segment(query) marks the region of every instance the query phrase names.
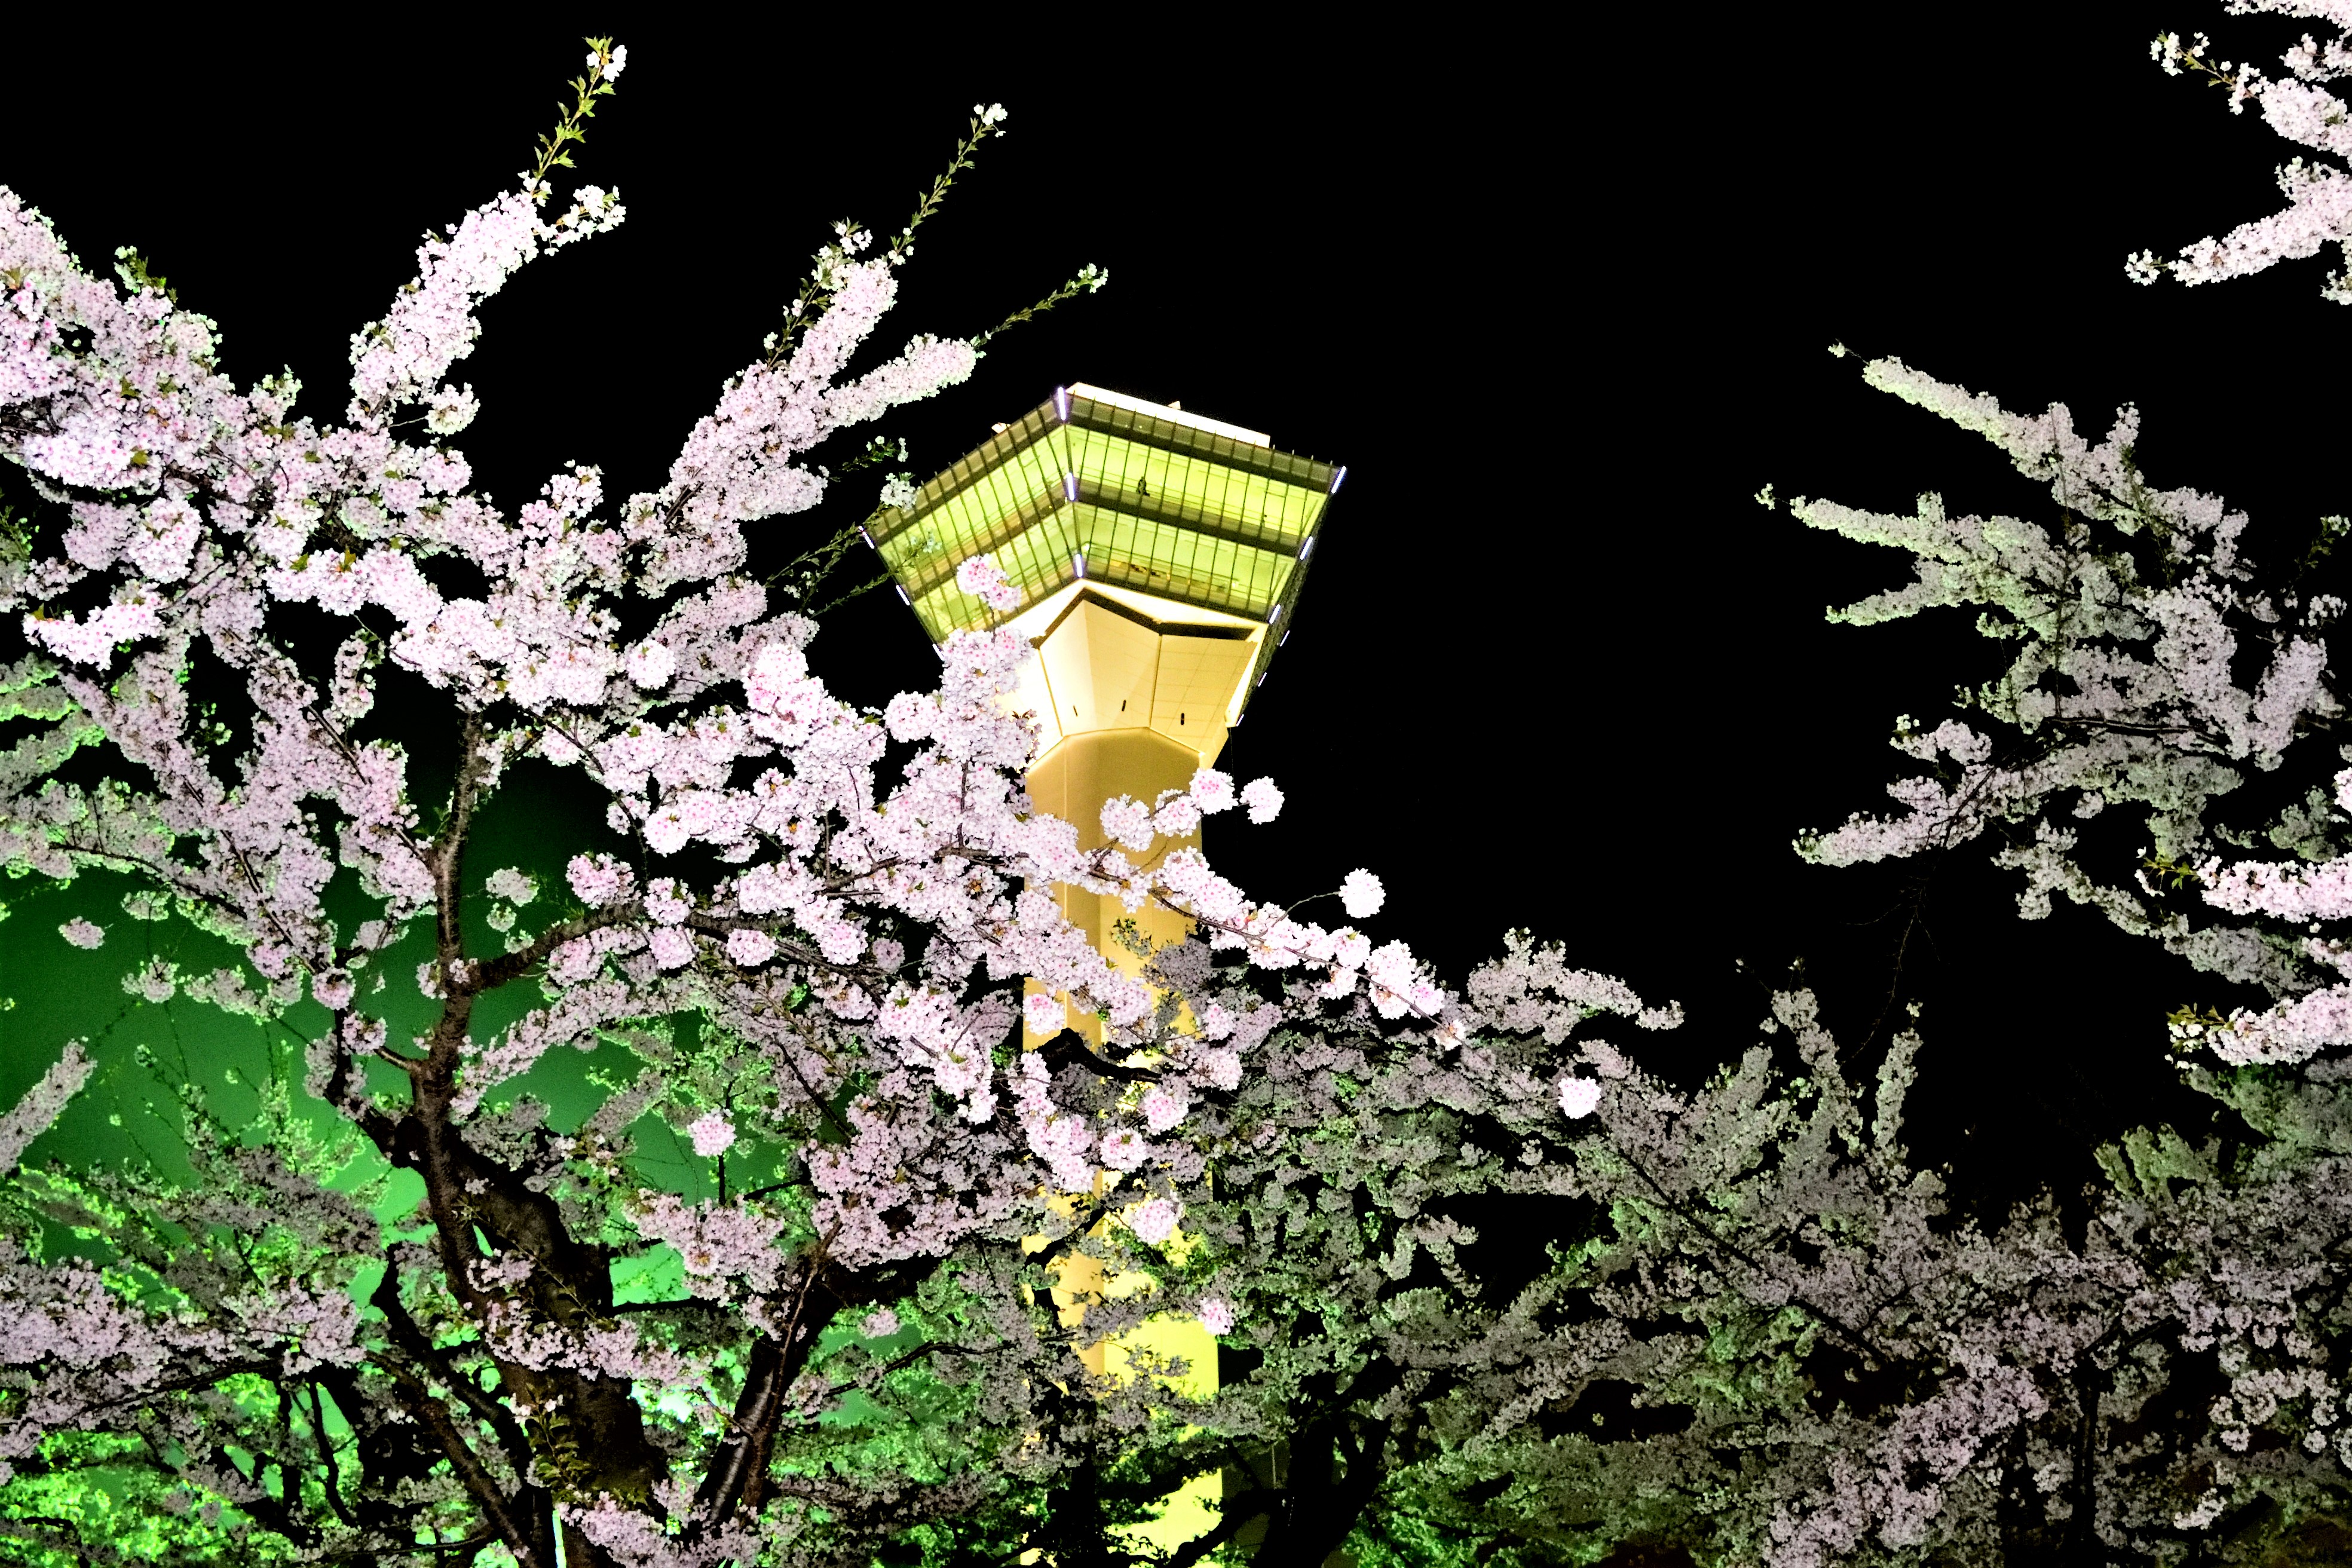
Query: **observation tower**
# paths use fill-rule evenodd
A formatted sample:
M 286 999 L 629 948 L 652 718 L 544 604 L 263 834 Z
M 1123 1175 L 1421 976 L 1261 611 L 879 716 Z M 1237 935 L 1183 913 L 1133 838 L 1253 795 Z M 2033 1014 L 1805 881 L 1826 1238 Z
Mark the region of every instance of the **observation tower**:
M 922 486 L 910 505 L 881 513 L 867 536 L 935 645 L 959 630 L 1004 624 L 1033 646 L 1012 701 L 1039 716 L 1042 746 L 1026 779 L 1034 804 L 1076 825 L 1081 848 L 1102 847 L 1101 805 L 1122 794 L 1148 802 L 1215 762 L 1287 637 L 1328 504 L 1346 468 L 1275 449 L 1267 435 L 1083 384 L 1069 384 Z M 1216 1342 L 1199 1322 L 1163 1317 L 1080 1352 L 1093 1371 L 1125 1376 L 1129 1348 L 1183 1357 L 1193 1366 L 1184 1388 L 1200 1396 L 1216 1389 Z M 1115 924 L 1129 919 L 1157 947 L 1182 939 L 1188 922 L 1171 911 L 1149 905 L 1130 916 L 1118 900 L 1064 886 L 1056 889 L 1065 915 L 1110 963 L 1133 974 L 1146 961 L 1116 939 Z M 1089 1300 L 1150 1288 L 1141 1274 L 1106 1278 L 1097 1259 L 1074 1254 L 1060 1263 L 1054 1292 L 1065 1326 L 1076 1327 Z M 1171 1548 L 1210 1529 L 1223 1478 L 1210 1473 L 1185 1485 L 1143 1537 Z M 1018 608 L 1003 617 L 958 584 L 957 567 L 984 553 L 1021 594 Z M 1145 868 L 1199 835 L 1160 839 L 1132 861 Z M 1101 1047 L 1101 1021 L 1065 1011 L 1068 1026 Z
M 1003 622 L 1035 648 L 1013 700 L 1040 716 L 1043 746 L 1027 779 L 1036 805 L 1076 824 L 1082 848 L 1102 846 L 1101 805 L 1123 794 L 1149 802 L 1215 761 L 1287 636 L 1328 503 L 1346 468 L 1275 449 L 1267 435 L 1079 383 L 1066 387 L 923 485 L 910 506 L 883 512 L 868 537 L 933 642 L 997 618 L 957 584 L 956 569 L 973 555 L 989 555 L 1023 596 Z M 1128 914 L 1118 900 L 1063 888 L 1064 912 L 1110 961 L 1133 973 L 1143 963 L 1115 940 L 1110 927 Z M 1181 938 L 1181 918 L 1148 907 L 1131 918 L 1157 944 Z M 1136 860 L 1146 867 L 1177 845 L 1163 838 Z M 1100 1044 L 1098 1021 L 1084 1016 L 1070 1025 Z

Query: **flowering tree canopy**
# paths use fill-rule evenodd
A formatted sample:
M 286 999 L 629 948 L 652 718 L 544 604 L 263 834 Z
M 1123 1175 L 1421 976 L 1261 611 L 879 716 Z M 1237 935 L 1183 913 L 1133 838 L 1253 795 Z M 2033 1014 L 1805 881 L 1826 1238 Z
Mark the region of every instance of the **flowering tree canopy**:
M 40 501 L 0 538 L 0 857 L 17 876 L 122 879 L 131 920 L 186 921 L 221 953 L 208 969 L 151 958 L 122 977 L 134 999 L 185 999 L 275 1029 L 283 1060 L 235 1121 L 188 1075 L 173 1109 L 186 1170 L 28 1162 L 32 1144 L 100 1068 L 103 1042 L 57 1042 L 0 1131 L 0 1534 L 18 1561 L 467 1563 L 707 1568 L 724 1563 L 1314 1562 L 1344 1544 L 1360 1563 L 1584 1562 L 1633 1541 L 1743 1563 L 2249 1560 L 2345 1507 L 2352 948 L 2331 936 L 2352 870 L 2352 747 L 2314 770 L 2312 738 L 2344 722 L 2325 637 L 2342 603 L 2248 560 L 2224 502 L 2143 479 L 2130 409 L 2101 443 L 1881 358 L 1864 379 L 1987 437 L 2057 502 L 2055 523 L 1791 503 L 1801 521 L 1908 552 L 1916 581 L 1837 613 L 1858 624 L 1968 605 L 2009 661 L 1934 728 L 1900 721 L 1898 810 L 1799 840 L 1826 863 L 1917 855 L 1992 835 L 2033 919 L 2060 893 L 2272 1001 L 2175 1019 L 2187 1078 L 2239 1119 L 2225 1141 L 2150 1129 L 2102 1151 L 2103 1189 L 1989 1217 L 1956 1209 L 1901 1135 L 1925 1023 L 1881 1050 L 1864 1089 L 1802 985 L 1773 993 L 1763 1040 L 1695 1089 L 1645 1068 L 1636 1042 L 1682 1017 L 1525 933 L 1450 990 L 1402 942 L 1296 919 L 1171 844 L 1220 813 L 1274 820 L 1282 791 L 1202 768 L 1183 788 L 1105 806 L 1097 850 L 1025 795 L 1037 731 L 1006 701 L 1028 645 L 996 629 L 943 644 L 938 685 L 860 710 L 814 673 L 814 588 L 835 546 L 755 576 L 756 531 L 815 508 L 863 458 L 821 463 L 824 444 L 967 379 L 987 339 L 918 335 L 862 370 L 920 225 L 1004 117 L 980 105 L 949 169 L 895 237 L 839 225 L 771 339 L 686 436 L 659 487 L 618 500 L 576 463 L 511 510 L 479 491 L 461 447 L 479 401 L 452 373 L 517 270 L 624 221 L 616 192 L 552 187 L 626 58 L 600 38 L 531 170 L 419 248 L 416 277 L 353 339 L 341 419 L 299 415 L 290 376 L 238 387 L 217 369 L 218 331 L 127 252 L 111 280 L 87 272 L 37 213 L 0 187 L 0 452 Z M 2164 39 L 2159 62 L 2211 72 L 2289 136 L 2337 153 L 2345 41 L 2299 46 L 2284 85 Z M 2341 176 L 2293 165 L 2290 214 L 2192 249 L 2173 269 L 2200 282 L 2342 240 Z M 1181 913 L 1191 934 L 1115 966 L 1059 910 L 1061 887 Z M 503 863 L 482 848 L 501 802 L 593 801 L 588 827 Z M 1223 1510 L 1190 1542 L 1152 1545 L 1129 1531 L 1183 1481 L 1222 1469 Z M 1213 1391 L 1136 1332 L 1173 1311 L 1223 1344 Z M 667 1126 L 694 1157 L 690 1181 L 653 1180 L 640 1145 Z M 1381 913 L 1382 879 L 1358 868 L 1336 893 L 1350 922 Z M 2240 808 L 2252 774 L 2293 780 L 2287 809 Z M 76 950 L 118 952 L 87 911 L 55 927 Z M 1001 612 L 1016 602 L 983 559 L 959 581 Z M 550 1089 L 567 1059 L 593 1092 L 575 1115 Z M 2342 5 L 2234 5 L 2344 23 Z M 1007 324 L 1101 283 L 1091 268 Z
M 2194 73 L 2226 89 L 2229 112 L 2241 115 L 2252 101 L 2273 130 L 2300 146 L 2341 159 L 2352 151 L 2352 121 L 2347 121 L 2344 101 L 2323 84 L 2352 75 L 2352 56 L 2342 35 L 2323 43 L 2307 33 L 2281 57 L 2288 77 L 2273 79 L 2257 66 L 2216 58 L 2210 40 L 2200 32 L 2185 47 L 2178 34 L 2166 33 L 2152 41 L 2150 55 L 2169 75 Z M 2146 249 L 2128 259 L 2127 271 L 2137 281 L 2151 284 L 2168 272 L 2183 283 L 2194 284 L 2245 276 L 2284 260 L 2308 258 L 2331 242 L 2341 247 L 2352 235 L 2352 187 L 2343 168 L 2296 155 L 2276 172 L 2279 186 L 2290 204 L 2276 215 L 2245 223 L 2222 238 L 2205 237 L 2166 262 Z M 2232 15 L 2269 14 L 2329 22 L 2340 28 L 2352 28 L 2352 13 L 2341 0 L 2228 0 L 2225 9 Z M 2352 303 L 2352 268 L 2327 279 L 2322 296 L 2337 303 Z
M 1000 701 L 1027 646 L 1003 632 L 961 635 L 942 648 L 940 687 L 861 713 L 812 675 L 792 587 L 747 578 L 747 526 L 816 505 L 829 475 L 807 457 L 828 439 L 966 378 L 983 341 L 919 335 L 870 371 L 847 369 L 892 304 L 916 228 L 1004 113 L 980 107 L 949 174 L 888 243 L 843 224 L 767 345 L 684 440 L 664 486 L 612 505 L 595 467 L 569 466 L 511 515 L 478 492 L 457 447 L 478 400 L 446 377 L 479 334 L 478 306 L 525 265 L 622 222 L 619 196 L 589 184 L 558 204 L 551 184 L 626 57 L 595 39 L 572 106 L 520 184 L 427 240 L 392 308 L 352 337 L 351 395 L 340 424 L 298 416 L 289 379 L 238 389 L 215 369 L 216 331 L 130 259 L 115 282 L 87 274 L 37 214 L 0 191 L 0 271 L 8 301 L 0 447 L 66 524 L 15 533 L 0 582 L 25 643 L 0 685 L 21 728 L 0 781 L 0 852 L 18 872 L 127 871 L 238 956 L 208 974 L 152 966 L 136 984 L 259 1018 L 314 1008 L 300 1091 L 341 1119 L 320 1142 L 282 1083 L 257 1146 L 186 1104 L 194 1183 L 23 1173 L 7 1361 L 19 1384 L 0 1436 L 0 1475 L 40 1460 L 57 1433 L 112 1433 L 170 1474 L 307 1557 L 437 1557 L 492 1548 L 529 1563 L 675 1562 L 855 1552 L 861 1532 L 969 1510 L 1002 1477 L 1056 1464 L 1030 1412 L 1072 1338 L 1019 1279 L 1022 1236 L 1068 1231 L 1049 1200 L 1115 1182 L 1138 1247 L 1164 1245 L 1223 1124 L 1191 1116 L 1195 1100 L 1232 1092 L 1282 1010 L 1202 1004 L 1181 1035 L 1167 1001 L 1108 963 L 1055 909 L 1060 882 L 1194 915 L 1211 946 L 1267 971 L 1313 970 L 1307 1003 L 1462 1039 L 1472 1021 L 1397 944 L 1288 920 L 1180 851 L 1146 872 L 1118 847 L 1081 853 L 1075 826 L 1030 811 L 1021 785 L 1035 731 Z M 934 1479 L 777 1474 L 796 1432 L 910 1361 L 952 1368 L 964 1355 L 990 1371 L 956 1395 L 982 1435 Z M 541 898 L 543 876 L 468 859 L 477 821 L 528 766 L 604 799 L 605 833 L 550 867 L 572 896 Z M 754 1140 L 777 1149 L 784 1179 L 694 1205 L 627 1179 L 630 1124 L 658 1108 L 711 1160 Z M 498 1095 L 553 1049 L 623 1044 L 643 1068 L 578 1128 L 556 1131 L 542 1101 Z M 1203 770 L 1187 790 L 1104 814 L 1130 852 L 1237 805 L 1271 818 L 1280 792 Z M 1117 1058 L 1017 1048 L 1022 983 L 1102 1016 Z M 385 1224 L 358 1196 L 313 1188 L 364 1149 L 422 1181 L 422 1199 Z M 411 793 L 413 723 L 377 723 L 384 682 L 443 714 L 445 798 Z M 671 1302 L 616 1301 L 612 1262 L 673 1248 L 686 1292 Z M 76 1047 L 6 1123 L 12 1158 L 89 1070 Z M 819 1371 L 822 1325 L 845 1310 L 902 1353 Z M 43 1222 L 104 1237 L 109 1268 L 26 1252 Z M 404 1039 L 386 1021 L 412 954 L 430 1022 Z M 294 1391 L 273 1415 L 224 1391 L 240 1376 Z M 1369 875 L 1349 881 L 1350 911 L 1378 907 Z M 1021 317 L 1101 282 L 1093 268 Z M 1131 1089 L 1089 1098 L 1055 1075 Z M 228 746 L 222 700 L 251 743 Z

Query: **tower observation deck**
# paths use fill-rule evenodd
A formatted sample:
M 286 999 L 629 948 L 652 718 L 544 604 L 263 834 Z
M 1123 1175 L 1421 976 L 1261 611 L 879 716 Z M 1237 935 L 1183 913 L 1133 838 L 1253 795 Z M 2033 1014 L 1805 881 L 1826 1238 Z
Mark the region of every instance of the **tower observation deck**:
M 925 631 L 937 644 L 959 630 L 1002 625 L 1028 639 L 1034 650 L 1012 699 L 1016 710 L 1036 714 L 1041 742 L 1026 782 L 1034 805 L 1076 825 L 1081 848 L 1102 847 L 1101 805 L 1122 794 L 1149 802 L 1215 761 L 1287 637 L 1328 508 L 1346 468 L 1275 449 L 1266 435 L 1084 384 L 1068 385 L 922 486 L 910 504 L 873 519 L 868 536 Z M 1129 915 L 1118 900 L 1065 886 L 1055 889 L 1065 915 L 1109 962 L 1133 974 L 1145 962 L 1115 938 L 1113 925 L 1127 918 L 1158 946 L 1183 939 L 1187 921 L 1150 904 Z M 1129 1342 L 1187 1357 L 1198 1370 L 1189 1383 L 1197 1394 L 1215 1388 L 1215 1342 L 1198 1323 L 1154 1321 L 1114 1343 L 1098 1343 L 1083 1353 L 1095 1371 L 1118 1371 Z M 1055 1295 L 1074 1327 L 1090 1296 L 1139 1287 L 1141 1277 L 1105 1279 L 1092 1258 L 1066 1258 Z M 1021 594 L 1018 607 L 1003 617 L 958 584 L 958 566 L 986 554 Z M 1213 1522 L 1195 1503 L 1163 1515 L 1161 1545 L 1174 1545 Z M 1101 1047 L 1101 1023 L 1091 1015 L 1068 1014 L 1067 1026 Z M 1196 834 L 1129 857 L 1146 869 Z M 1184 1490 L 1214 1498 L 1219 1478 L 1209 1475 Z
M 1345 469 L 1274 449 L 1264 434 L 1079 384 L 1065 388 L 920 488 L 911 507 L 884 512 L 870 538 L 932 640 L 992 622 L 988 607 L 957 585 L 956 567 L 974 555 L 988 554 L 1024 596 L 1007 623 L 1041 650 L 1019 695 L 1042 719 L 1045 752 L 1068 736 L 1129 728 L 1153 731 L 1209 762 L 1244 712 L 1293 616 L 1328 504 Z
M 1027 780 L 1035 805 L 1076 825 L 1082 848 L 1102 847 L 1101 805 L 1121 794 L 1150 801 L 1215 761 L 1288 633 L 1329 502 L 1346 469 L 1274 448 L 1265 434 L 1082 384 L 1066 386 L 922 486 L 911 505 L 882 513 L 868 536 L 931 639 L 994 622 L 995 613 L 957 583 L 958 565 L 985 553 L 1022 595 L 1004 624 L 1035 648 L 1013 697 L 1015 707 L 1038 715 L 1041 748 Z M 1064 887 L 1063 910 L 1111 962 L 1134 972 L 1141 962 L 1113 938 L 1111 925 L 1128 917 L 1158 943 L 1181 939 L 1184 921 L 1150 906 L 1129 917 L 1118 901 Z M 1097 1020 L 1075 1015 L 1070 1026 L 1100 1044 Z M 1147 868 L 1176 845 L 1163 839 L 1136 861 Z

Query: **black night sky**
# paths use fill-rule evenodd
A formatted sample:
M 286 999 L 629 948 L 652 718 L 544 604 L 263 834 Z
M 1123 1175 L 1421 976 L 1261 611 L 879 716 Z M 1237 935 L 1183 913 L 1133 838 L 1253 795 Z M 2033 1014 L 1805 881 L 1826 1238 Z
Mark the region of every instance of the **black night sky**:
M 2320 262 L 2195 291 L 2130 284 L 2122 264 L 2273 210 L 2285 142 L 2146 58 L 2158 27 L 2206 26 L 2266 58 L 2294 26 L 2124 5 L 1972 7 L 1874 7 L 1867 25 L 1650 9 L 1567 26 L 1270 28 L 1240 13 L 1121 29 L 1072 14 L 995 14 L 944 33 L 908 11 L 718 28 L 680 12 L 582 11 L 493 36 L 424 21 L 384 35 L 207 27 L 165 47 L 91 26 L 61 75 L 34 48 L 0 68 L 0 170 L 94 267 L 129 243 L 222 327 L 240 381 L 290 364 L 315 418 L 341 412 L 346 341 L 412 272 L 415 240 L 509 183 L 595 29 L 631 49 L 572 177 L 619 188 L 631 212 L 621 230 L 528 268 L 487 309 L 481 348 L 458 368 L 486 408 L 462 443 L 498 498 L 516 505 L 568 458 L 604 464 L 609 492 L 651 488 L 726 374 L 751 358 L 835 217 L 894 230 L 979 101 L 1003 100 L 1009 127 L 924 236 L 878 355 L 915 331 L 972 332 L 1097 261 L 1111 287 L 999 341 L 971 383 L 887 425 L 927 476 L 1067 381 L 1086 380 L 1272 432 L 1276 445 L 1349 465 L 1294 635 L 1221 765 L 1279 781 L 1292 805 L 1271 828 L 1220 820 L 1211 852 L 1249 889 L 1282 899 L 1324 890 L 1361 864 L 1391 889 L 1375 934 L 1408 938 L 1454 979 L 1523 925 L 1690 1015 L 1680 1035 L 1625 1041 L 1685 1082 L 1752 1042 L 1767 981 L 1801 956 L 1842 1037 L 1859 1045 L 1894 993 L 1926 1005 L 1914 1151 L 1989 1192 L 2090 1179 L 2089 1144 L 2146 1121 L 2200 1114 L 2163 1056 L 2166 1010 L 2234 996 L 2073 909 L 2025 926 L 1979 848 L 1937 867 L 1899 977 L 1891 965 L 1919 866 L 1833 872 L 1799 862 L 1791 835 L 1882 803 L 1895 715 L 1940 716 L 1951 689 L 2000 668 L 1959 616 L 1864 630 L 1824 625 L 1822 610 L 1908 576 L 1895 555 L 1816 535 L 1749 499 L 1761 485 L 1895 511 L 1932 488 L 1960 510 L 2050 518 L 2048 500 L 1979 440 L 1869 389 L 1825 345 L 1892 354 L 2027 412 L 2063 400 L 2095 436 L 2126 399 L 2145 410 L 2141 458 L 2156 482 L 2216 490 L 2252 513 L 2257 559 L 2297 553 L 2320 513 L 2347 510 L 2330 377 L 2352 315 L 2318 299 Z M 886 591 L 835 613 L 814 653 L 836 689 L 872 704 L 936 668 L 910 615 Z M 782 552 L 871 504 L 865 475 L 773 541 Z

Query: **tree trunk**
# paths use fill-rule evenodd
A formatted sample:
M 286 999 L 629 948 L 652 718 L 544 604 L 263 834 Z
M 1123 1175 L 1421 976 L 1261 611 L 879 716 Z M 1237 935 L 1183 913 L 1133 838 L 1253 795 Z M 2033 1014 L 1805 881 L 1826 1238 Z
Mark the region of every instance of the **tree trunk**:
M 1342 1416 L 1312 1425 L 1292 1441 L 1290 1471 L 1280 1506 L 1271 1511 L 1267 1531 L 1253 1561 L 1265 1568 L 1321 1568 L 1336 1561 L 1345 1563 L 1339 1550 L 1377 1490 L 1380 1482 L 1379 1448 L 1385 1433 L 1363 1434 L 1353 1419 Z

